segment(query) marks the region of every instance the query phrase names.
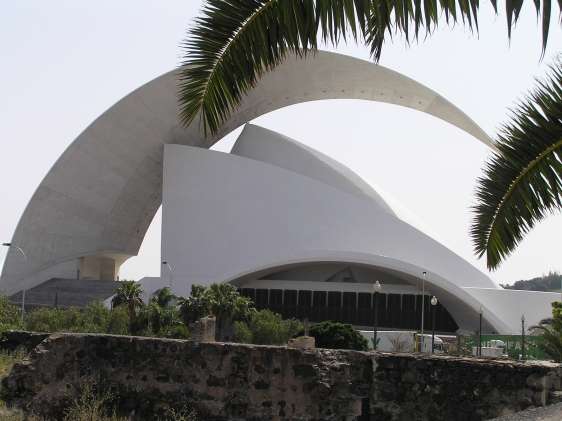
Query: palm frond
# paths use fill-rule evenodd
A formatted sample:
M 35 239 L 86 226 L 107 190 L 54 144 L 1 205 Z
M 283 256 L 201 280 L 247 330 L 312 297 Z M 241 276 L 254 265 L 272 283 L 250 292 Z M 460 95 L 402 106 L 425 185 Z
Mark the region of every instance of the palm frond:
M 476 194 L 477 202 L 474 208 L 475 215 L 471 229 L 471 234 L 476 254 L 480 257 L 485 254 L 488 268 L 493 269 L 497 268 L 501 261 L 513 251 L 529 230 L 549 213 L 562 208 L 562 63 L 558 60 L 551 68 L 551 73 L 546 81 L 538 81 L 538 86 L 526 99 L 518 104 L 512 112 L 512 121 L 506 124 L 500 132 L 497 149 L 485 166 L 484 176 L 478 180 Z
M 478 29 L 477 19 L 479 0 L 355 0 L 207 0 L 201 14 L 184 43 L 185 57 L 180 70 L 179 85 L 180 119 L 184 125 L 190 125 L 199 114 L 205 135 L 215 134 L 244 96 L 256 83 L 264 72 L 272 70 L 290 53 L 304 55 L 317 49 L 317 38 L 337 46 L 341 40 L 351 39 L 364 41 L 368 45 L 375 60 L 380 58 L 385 37 L 398 33 L 405 35 L 406 40 L 417 39 L 420 32 L 428 36 L 443 18 L 446 24 L 453 24 L 460 20 L 471 29 Z M 543 41 L 543 53 L 547 43 L 552 5 L 550 0 L 534 0 L 534 5 L 542 23 Z M 523 1 L 505 0 L 509 36 L 523 6 Z M 490 0 L 497 14 L 497 0 Z M 562 10 L 562 0 L 557 1 Z
M 198 18 L 185 43 L 186 57 L 180 73 L 180 114 L 184 124 L 189 124 L 200 111 L 205 132 L 215 133 L 233 108 L 240 102 L 242 95 L 252 88 L 261 74 L 279 64 L 290 50 L 300 54 L 316 48 L 316 25 L 313 0 L 208 0 L 203 8 L 202 17 Z

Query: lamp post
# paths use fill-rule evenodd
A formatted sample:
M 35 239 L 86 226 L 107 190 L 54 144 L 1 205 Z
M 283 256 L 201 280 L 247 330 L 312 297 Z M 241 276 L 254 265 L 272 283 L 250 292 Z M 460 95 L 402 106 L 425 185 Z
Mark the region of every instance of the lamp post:
M 521 320 L 521 327 L 522 331 L 521 332 L 521 352 L 522 360 L 525 360 L 525 317 L 526 316 L 522 315 Z
M 480 307 L 479 316 L 479 329 L 478 333 L 479 337 L 478 346 L 478 356 L 481 357 L 482 355 L 482 318 L 483 314 L 482 307 Z
M 168 266 L 167 267 L 168 269 L 170 274 L 169 275 L 169 286 L 171 292 L 172 290 L 173 284 L 172 280 L 173 274 L 173 270 L 171 266 L 168 262 L 168 261 L 163 260 L 165 261 L 162 261 L 162 265 Z
M 431 351 L 432 355 L 434 353 L 434 349 L 435 329 L 435 316 L 436 306 L 438 302 L 437 298 L 433 295 L 430 302 L 431 303 L 432 309 L 432 332 Z
M 427 272 L 423 270 L 422 275 L 422 292 L 421 313 L 421 333 L 419 345 L 419 350 L 421 353 L 422 349 L 424 330 L 424 323 L 425 301 L 425 281 L 427 276 Z
M 374 314 L 373 337 L 373 348 L 376 352 L 377 346 L 377 341 L 378 319 L 378 296 L 381 290 L 382 290 L 382 286 L 380 282 L 378 280 L 373 284 L 374 300 Z
M 27 262 L 27 256 L 25 252 L 24 252 L 22 248 L 12 243 L 2 243 L 2 246 L 16 249 L 23 257 L 25 262 Z M 24 287 L 22 290 L 21 317 L 22 325 L 24 321 L 25 307 L 25 295 L 26 291 Z

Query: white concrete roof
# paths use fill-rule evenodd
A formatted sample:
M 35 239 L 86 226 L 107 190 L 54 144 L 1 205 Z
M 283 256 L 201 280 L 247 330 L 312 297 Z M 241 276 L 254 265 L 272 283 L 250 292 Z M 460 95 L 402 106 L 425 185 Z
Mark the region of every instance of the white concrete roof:
M 115 257 L 118 261 L 136 255 L 149 225 L 161 202 L 163 145 L 172 143 L 208 148 L 225 134 L 258 116 L 291 104 L 323 99 L 350 98 L 385 102 L 404 106 L 430 114 L 458 127 L 488 145 L 493 143 L 480 127 L 460 110 L 434 91 L 390 69 L 358 59 L 333 53 L 320 52 L 305 59 L 291 58 L 263 78 L 214 137 L 205 139 L 196 123 L 184 129 L 178 122 L 177 90 L 175 72 L 164 74 L 133 92 L 111 107 L 82 132 L 60 157 L 40 184 L 25 210 L 11 240 L 26 251 L 28 258 L 25 262 L 12 250 L 8 253 L 0 280 L 0 290 L 9 295 L 23 288 L 30 288 L 52 277 L 68 277 L 74 275 L 76 258 L 93 255 Z

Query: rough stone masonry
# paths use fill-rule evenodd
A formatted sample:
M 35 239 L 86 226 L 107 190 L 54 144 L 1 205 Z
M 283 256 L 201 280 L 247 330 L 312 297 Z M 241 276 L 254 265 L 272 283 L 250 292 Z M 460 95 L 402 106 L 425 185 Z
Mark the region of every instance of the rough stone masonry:
M 552 402 L 561 386 L 561 365 L 466 359 L 449 357 L 378 353 L 320 349 L 301 349 L 221 343 L 202 343 L 178 340 L 119 336 L 78 334 L 54 334 L 41 342 L 26 361 L 17 365 L 3 383 L 2 393 L 8 402 L 40 415 L 58 418 L 65 404 L 78 393 L 84 382 L 93 381 L 112 392 L 123 412 L 144 420 L 154 419 L 168 408 L 179 408 L 187 404 L 194 406 L 205 420 L 482 420 L 518 411 L 527 407 L 544 405 Z

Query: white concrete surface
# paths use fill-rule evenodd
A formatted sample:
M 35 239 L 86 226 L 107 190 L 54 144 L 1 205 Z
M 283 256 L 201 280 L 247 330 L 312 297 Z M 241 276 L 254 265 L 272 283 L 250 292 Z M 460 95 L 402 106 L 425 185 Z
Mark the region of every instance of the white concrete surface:
M 508 325 L 505 334 L 521 334 L 521 317 L 525 316 L 525 327 L 528 328 L 538 324 L 541 320 L 552 317 L 551 307 L 551 303 L 557 301 L 561 300 L 561 293 L 530 291 L 514 290 L 499 288 L 487 288 L 465 287 L 464 289 L 468 292 L 480 302 L 484 309 L 489 308 L 499 313 L 504 322 Z
M 393 274 L 414 285 L 419 284 L 424 270 L 428 272 L 428 286 L 437 294 L 462 329 L 475 329 L 480 305 L 463 287 L 497 288 L 492 280 L 445 247 L 393 215 L 378 196 L 351 193 L 348 185 L 338 178 L 341 173 L 326 166 L 320 177 L 313 169 L 321 164 L 310 165 L 311 160 L 322 161 L 322 156 L 308 157 L 306 176 L 286 169 L 302 149 L 293 140 L 291 153 L 285 156 L 282 166 L 225 153 L 178 145 L 166 145 L 165 152 L 162 229 L 162 254 L 173 265 L 175 278 L 188 285 L 238 280 L 274 268 L 279 269 L 305 263 L 330 262 L 345 262 L 368 265 Z M 505 332 L 507 327 L 491 308 L 486 307 L 488 330 Z M 264 145 L 288 140 L 273 132 L 263 130 L 259 141 Z M 254 136 L 259 129 L 254 127 L 249 135 Z M 239 141 L 244 142 L 245 131 Z
M 359 177 L 327 157 L 277 133 L 255 126 L 244 128 L 231 154 L 177 145 L 165 146 L 162 235 L 162 255 L 173 265 L 177 291 L 186 294 L 191 285 L 230 281 L 241 287 L 371 292 L 374 279 L 384 282 L 386 292 L 419 293 L 423 270 L 427 272 L 426 294 L 437 295 L 463 331 L 477 331 L 480 309 L 483 314 L 485 332 L 515 334 L 519 332 L 521 315 L 525 314 L 529 326 L 549 316 L 551 302 L 561 298 L 558 294 L 511 291 L 500 288 L 491 279 L 429 236 L 399 218 L 388 203 Z M 367 269 L 355 269 L 354 282 L 326 282 L 327 275 L 346 267 L 347 262 Z M 308 273 L 300 265 L 315 265 Z
M 119 256 L 120 261 L 137 254 L 147 229 L 161 203 L 163 145 L 171 143 L 204 147 L 210 147 L 225 134 L 258 116 L 291 104 L 323 99 L 342 98 L 364 99 L 400 105 L 425 112 L 452 124 L 490 146 L 492 142 L 480 127 L 460 110 L 432 90 L 394 71 L 369 62 L 333 53 L 319 52 L 305 60 L 290 58 L 273 72 L 267 74 L 244 100 L 216 136 L 204 139 L 197 121 L 186 129 L 179 124 L 175 71 L 167 73 L 134 91 L 106 111 L 78 136 L 53 166 L 38 187 L 25 210 L 11 241 L 26 250 L 29 259 L 24 263 L 12 250 L 8 253 L 0 280 L 0 291 L 9 294 L 37 285 L 52 276 L 76 277 L 77 259 L 86 256 Z

